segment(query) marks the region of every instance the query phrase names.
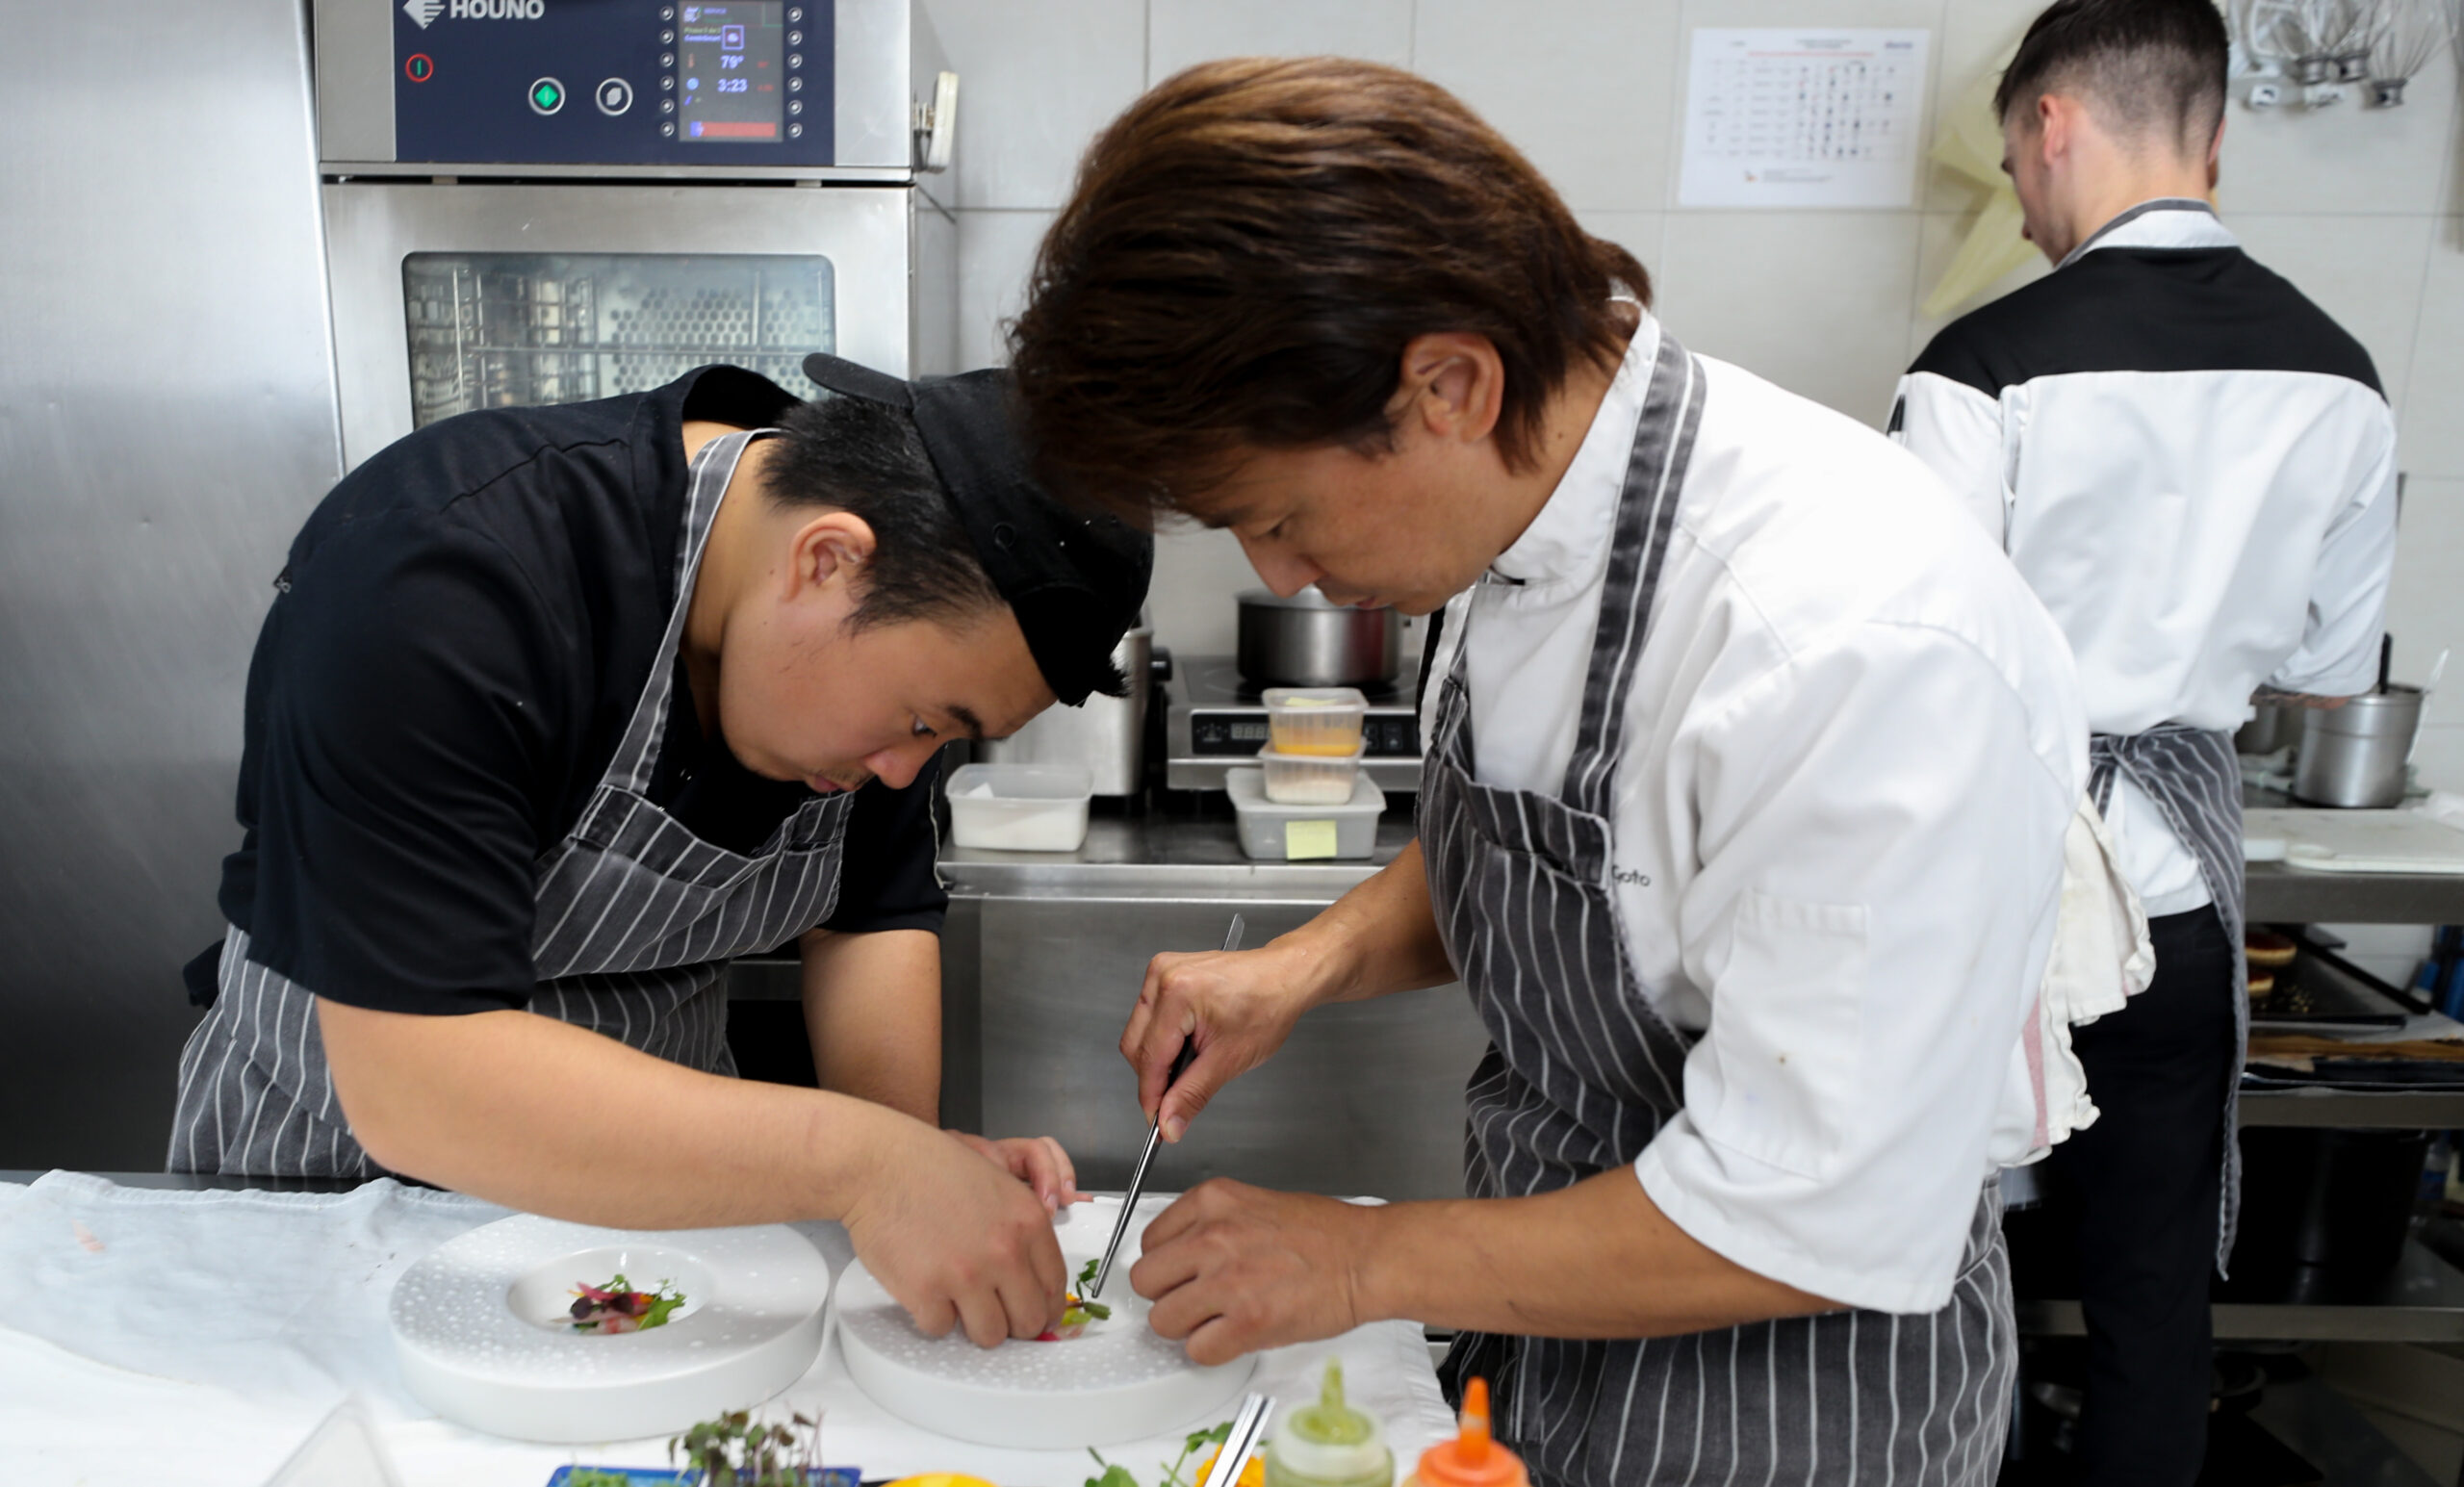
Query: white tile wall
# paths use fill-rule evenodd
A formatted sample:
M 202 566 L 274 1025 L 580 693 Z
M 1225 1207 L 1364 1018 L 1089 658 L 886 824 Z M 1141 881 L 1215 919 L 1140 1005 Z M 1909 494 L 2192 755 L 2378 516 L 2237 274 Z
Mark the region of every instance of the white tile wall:
M 1345 0 L 1337 5 L 1319 0 L 1240 0 L 1235 5 L 1217 0 L 1149 0 L 1147 79 L 1150 86 L 1195 63 L 1221 57 L 1254 55 L 1283 56 L 1340 55 L 1402 66 L 1410 64 L 1414 0 Z
M 1660 317 L 1690 349 L 1735 363 L 1880 428 L 1886 420 L 1896 380 L 1903 370 L 1914 303 L 1920 215 L 1912 212 L 1808 211 L 1802 212 L 1696 211 L 1670 214 L 1658 270 Z
M 1656 210 L 1668 201 L 1673 162 L 1672 126 L 1683 62 L 1677 0 L 1551 0 L 1503 6 L 1491 0 L 1419 0 L 1413 58 L 1417 69 L 1454 91 L 1525 152 L 1578 212 Z
M 2464 478 L 2464 218 L 2448 218 L 2435 224 L 2419 309 L 2412 372 L 2403 397 L 2408 414 L 2402 426 L 2404 463 L 2409 470 L 2429 476 Z M 2459 586 L 2464 586 L 2464 574 L 2457 575 Z
M 1007 363 L 1006 333 L 1007 322 L 1023 310 L 1026 286 L 1036 250 L 1056 214 L 1049 210 L 978 210 L 959 211 L 960 355 L 962 369 Z
M 1412 65 L 1458 92 L 1555 180 L 1590 230 L 1630 246 L 1655 276 L 1663 312 L 1685 341 L 1869 422 L 1882 420 L 1896 373 L 1938 327 L 1913 311 L 1963 237 L 1976 193 L 1938 169 L 1925 173 L 1917 202 L 1905 212 L 1757 213 L 1679 211 L 1673 203 L 1688 27 L 1814 23 L 1934 28 L 1932 105 L 1956 95 L 2018 37 L 2038 0 L 926 0 L 945 47 L 964 78 L 959 178 L 962 342 L 970 365 L 1000 359 L 999 321 L 1017 311 L 1030 258 L 1090 137 L 1151 82 L 1192 60 L 1236 52 L 1338 52 Z M 2404 464 L 2413 474 L 2393 607 L 2402 671 L 2426 667 L 2437 642 L 2464 649 L 2464 160 L 2453 69 L 2434 63 L 2402 110 L 2260 115 L 2236 106 L 2227 124 L 2221 194 L 2229 218 L 2258 256 L 2299 285 L 2368 345 L 2403 416 Z M 1168 536 L 1159 552 L 1158 640 L 1194 652 L 1229 648 L 1232 594 L 1253 581 L 1233 542 L 1219 533 Z M 2435 705 L 2419 757 L 2426 775 L 2464 789 L 2464 658 L 2456 662 L 2451 716 Z M 1996 288 L 2003 293 L 2044 270 L 2032 262 Z
M 1054 208 L 1065 200 L 1079 154 L 1094 134 L 1145 88 L 1146 0 L 929 0 L 929 12 L 951 66 L 962 78 L 956 154 L 960 207 Z

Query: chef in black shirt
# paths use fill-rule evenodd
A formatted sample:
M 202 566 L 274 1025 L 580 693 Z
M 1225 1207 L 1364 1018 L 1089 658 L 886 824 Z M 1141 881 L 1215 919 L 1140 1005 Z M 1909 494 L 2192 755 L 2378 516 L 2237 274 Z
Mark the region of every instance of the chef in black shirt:
M 1125 685 L 1108 657 L 1145 596 L 1152 544 L 1118 524 L 1069 515 L 1031 484 L 997 372 L 911 384 L 820 355 L 806 371 L 839 396 L 808 404 L 750 372 L 705 367 L 657 391 L 579 404 L 475 412 L 412 433 L 348 474 L 318 507 L 293 546 L 250 666 L 238 808 L 245 839 L 226 861 L 219 900 L 230 933 L 190 968 L 191 996 L 210 1009 L 184 1054 L 169 1165 L 174 1170 L 345 1178 L 395 1172 L 555 1218 L 641 1229 L 839 1218 L 871 1268 L 930 1333 L 960 1325 L 980 1345 L 1039 1333 L 1058 1314 L 1066 1280 L 1047 1211 L 1077 1196 L 1067 1157 L 1049 1140 L 993 1141 L 937 1130 L 940 889 L 934 872 L 933 758 L 950 738 L 1005 735 L 1049 705 Z M 797 942 L 819 1090 L 735 1080 L 724 1037 L 727 960 Z

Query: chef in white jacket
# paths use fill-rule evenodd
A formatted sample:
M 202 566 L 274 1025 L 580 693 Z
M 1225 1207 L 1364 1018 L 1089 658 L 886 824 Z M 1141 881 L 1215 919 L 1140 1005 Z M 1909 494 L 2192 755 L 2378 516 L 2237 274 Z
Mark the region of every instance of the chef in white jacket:
M 2232 740 L 2257 688 L 2322 705 L 2374 685 L 2396 529 L 2394 421 L 2366 350 L 2290 284 L 2251 259 L 2208 203 L 2225 114 L 2228 36 L 2211 0 L 2058 0 L 2029 29 L 1995 98 L 2027 230 L 2056 271 L 1946 326 L 1903 379 L 1892 431 L 1945 480 L 2045 602 L 2075 652 L 2092 731 L 2092 790 L 2150 921 L 2155 980 L 2127 1009 L 2079 1031 L 2076 1045 L 2100 1119 L 2049 1162 L 2047 1224 L 2065 1263 L 2049 1282 L 2078 1289 L 2090 1336 L 2078 1454 L 2091 1482 L 2183 1487 L 2199 1477 L 2213 1371 L 2207 1281 L 2232 1244 L 2237 1148 L 2231 1138 L 2245 1027 L 2241 777 Z
M 1160 85 L 1098 139 L 1048 240 L 1015 341 L 1014 371 L 1053 479 L 1142 515 L 1177 510 L 1234 532 L 1270 587 L 1444 616 L 1424 677 L 1420 840 L 1312 923 L 1250 954 L 1158 957 L 1123 1038 L 1147 1104 L 1175 1139 L 1215 1090 L 1270 1055 L 1308 1008 L 1461 979 L 1493 1038 L 1468 1088 L 1467 1201 L 1364 1207 L 1213 1181 L 1151 1225 L 1132 1278 L 1160 1330 L 1207 1362 L 1399 1316 L 1460 1330 L 1447 1380 L 1491 1379 L 1499 1431 L 1543 1482 L 1989 1483 L 1999 1457 L 2015 1351 L 1990 1131 L 2055 927 L 2064 833 L 2085 782 L 2085 726 L 2063 639 L 2001 555 L 1921 465 L 1868 429 L 1683 346 L 1644 308 L 1649 279 L 1630 254 L 1585 235 L 1532 168 L 1441 89 L 1391 68 L 1326 59 L 1211 63 Z M 1197 1058 L 1167 1094 L 1168 1065 L 1188 1041 Z

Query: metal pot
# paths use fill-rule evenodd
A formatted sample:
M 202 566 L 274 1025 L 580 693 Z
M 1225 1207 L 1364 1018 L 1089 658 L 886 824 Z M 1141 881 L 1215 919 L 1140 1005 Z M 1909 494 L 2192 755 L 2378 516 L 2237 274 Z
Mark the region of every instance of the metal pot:
M 1145 719 L 1152 683 L 1152 633 L 1142 614 L 1139 626 L 1125 633 L 1110 657 L 1130 683 L 1127 697 L 1116 698 L 1099 693 L 1089 696 L 1082 706 L 1052 705 L 1006 739 L 985 741 L 976 747 L 976 757 L 987 762 L 1078 765 L 1091 772 L 1094 795 L 1134 797 L 1143 789 Z
M 1238 595 L 1237 666 L 1243 679 L 1259 685 L 1323 686 L 1377 686 L 1391 682 L 1400 671 L 1401 619 L 1393 607 L 1364 608 L 1333 604 L 1312 585 L 1286 599 L 1260 588 Z
M 2340 808 L 2384 808 L 2399 805 L 2404 792 L 2407 764 L 2419 724 L 2425 695 L 2418 688 L 2398 684 L 2348 700 L 2341 707 L 2305 711 L 2294 795 L 2306 803 Z

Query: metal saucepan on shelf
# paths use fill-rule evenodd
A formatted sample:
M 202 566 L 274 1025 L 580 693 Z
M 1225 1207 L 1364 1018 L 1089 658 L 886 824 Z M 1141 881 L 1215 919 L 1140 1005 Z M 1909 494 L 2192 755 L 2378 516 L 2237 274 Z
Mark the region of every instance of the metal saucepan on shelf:
M 2385 808 L 2400 804 L 2405 787 L 2406 766 L 2420 721 L 2424 693 L 2419 687 L 2389 683 L 2384 689 L 2353 697 L 2337 708 L 2307 709 L 2304 717 L 2294 794 L 2306 803 L 2338 808 Z
M 1258 588 L 1238 595 L 1237 666 L 1244 679 L 1259 685 L 1375 687 L 1393 681 L 1400 668 L 1401 617 L 1391 607 L 1366 608 L 1333 604 L 1312 585 L 1286 599 Z

